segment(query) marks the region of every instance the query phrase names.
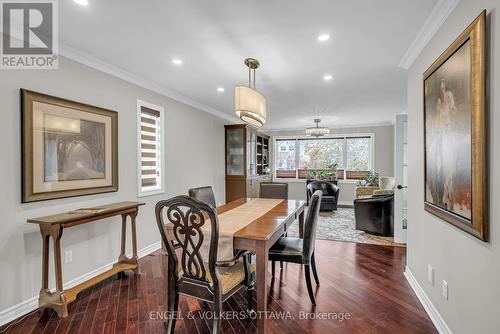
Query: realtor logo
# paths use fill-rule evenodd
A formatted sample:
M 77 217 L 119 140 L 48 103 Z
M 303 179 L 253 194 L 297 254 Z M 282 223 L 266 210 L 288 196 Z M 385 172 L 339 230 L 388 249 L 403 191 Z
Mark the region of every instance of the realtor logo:
M 58 61 L 57 53 L 58 49 L 57 30 L 57 3 L 53 1 L 2 1 L 1 8 L 2 29 L 1 56 L 0 69 L 57 69 Z

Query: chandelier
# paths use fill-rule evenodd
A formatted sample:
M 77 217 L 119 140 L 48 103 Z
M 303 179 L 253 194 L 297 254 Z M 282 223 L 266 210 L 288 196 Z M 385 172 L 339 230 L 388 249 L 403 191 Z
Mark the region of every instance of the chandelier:
M 330 131 L 327 127 L 320 127 L 319 124 L 321 121 L 321 119 L 314 119 L 314 123 L 317 125 L 314 127 L 310 127 L 305 130 L 307 136 L 320 137 L 326 135 L 327 135 L 331 132 Z
M 248 86 L 235 86 L 235 112 L 242 121 L 254 126 L 259 127 L 265 124 L 266 120 L 266 101 L 263 95 L 258 92 L 255 88 L 255 71 L 259 66 L 258 60 L 251 58 L 245 59 L 245 64 L 249 70 Z M 253 74 L 253 87 L 252 84 L 252 72 Z

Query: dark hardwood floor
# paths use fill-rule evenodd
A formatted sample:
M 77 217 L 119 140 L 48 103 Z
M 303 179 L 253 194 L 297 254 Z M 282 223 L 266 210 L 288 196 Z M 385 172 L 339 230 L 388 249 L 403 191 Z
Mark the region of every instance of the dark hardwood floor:
M 316 249 L 320 286 L 316 288 L 317 306 L 313 307 L 310 303 L 301 266 L 287 263 L 281 274 L 270 282 L 269 311 L 277 312 L 269 315 L 266 326 L 268 333 L 385 333 L 438 333 L 403 276 L 405 261 L 405 248 L 318 240 Z M 75 302 L 71 304 L 68 317 L 60 320 L 53 311 L 36 312 L 9 329 L 8 333 L 165 333 L 165 321 L 161 319 L 165 305 L 165 262 L 159 252 L 140 259 L 141 272 L 139 276 L 123 275 L 109 279 L 81 293 Z M 204 320 L 199 311 L 204 309 L 200 301 L 180 296 L 180 318 L 177 322 L 176 333 L 210 333 L 211 320 Z M 256 333 L 254 320 L 233 317 L 230 312 L 222 324 L 222 333 Z M 245 296 L 241 293 L 234 296 L 224 304 L 224 311 L 239 312 L 245 308 Z M 301 319 L 307 314 L 327 319 Z M 188 319 L 188 314 L 194 315 L 194 319 Z M 276 319 L 279 315 L 288 319 Z

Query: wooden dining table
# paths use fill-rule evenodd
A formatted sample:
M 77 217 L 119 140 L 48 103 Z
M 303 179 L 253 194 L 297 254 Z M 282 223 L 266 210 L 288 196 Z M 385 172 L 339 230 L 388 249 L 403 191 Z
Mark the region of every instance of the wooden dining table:
M 299 237 L 303 238 L 305 201 L 301 200 L 283 200 L 271 209 L 244 227 L 238 230 L 233 236 L 233 249 L 253 251 L 256 255 L 256 289 L 257 305 L 255 310 L 257 315 L 257 329 L 258 333 L 265 333 L 265 321 L 267 315 L 268 262 L 269 249 L 283 234 L 288 226 L 289 226 L 297 219 L 299 224 Z M 241 198 L 216 208 L 217 215 L 220 215 L 229 211 L 237 208 L 252 200 L 252 198 Z M 171 232 L 172 227 L 171 224 L 166 224 L 167 230 L 171 238 L 174 238 Z
M 283 201 L 243 228 L 237 231 L 234 235 L 234 248 L 254 251 L 256 255 L 256 284 L 257 304 L 256 308 L 257 316 L 257 327 L 258 333 L 265 333 L 265 319 L 267 314 L 268 264 L 268 255 L 270 247 L 282 236 L 286 228 L 290 225 L 297 219 L 299 223 L 299 237 L 303 236 L 304 215 L 305 201 L 299 200 L 283 200 Z M 217 214 L 221 214 L 244 204 L 251 200 L 250 198 L 242 198 L 216 208 Z

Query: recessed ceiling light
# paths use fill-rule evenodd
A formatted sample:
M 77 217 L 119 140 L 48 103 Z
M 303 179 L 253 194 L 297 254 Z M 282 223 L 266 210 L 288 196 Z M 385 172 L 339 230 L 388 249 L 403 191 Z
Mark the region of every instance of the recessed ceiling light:
M 176 65 L 180 65 L 184 63 L 183 62 L 181 59 L 175 58 L 173 60 L 172 58 L 172 63 Z
M 326 41 L 330 39 L 330 35 L 328 34 L 322 34 L 318 36 L 318 40 L 321 41 Z
M 217 90 L 219 92 L 223 92 L 226 90 L 222 87 L 218 87 Z
M 74 0 L 74 2 L 78 4 L 83 6 L 87 6 L 89 4 L 88 0 Z
M 324 75 L 323 79 L 326 81 L 328 81 L 332 80 L 333 76 L 329 74 L 325 75 Z

